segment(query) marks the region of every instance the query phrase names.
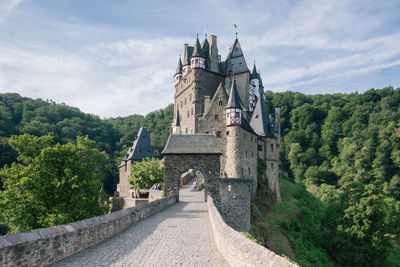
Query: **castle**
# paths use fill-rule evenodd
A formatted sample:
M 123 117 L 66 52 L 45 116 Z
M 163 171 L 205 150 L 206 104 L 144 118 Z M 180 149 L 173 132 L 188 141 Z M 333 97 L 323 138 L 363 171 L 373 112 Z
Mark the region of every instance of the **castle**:
M 194 46 L 183 45 L 183 56 L 179 58 L 174 80 L 175 85 L 173 134 L 203 134 L 214 133 L 217 138 L 222 154 L 220 158 L 220 177 L 227 178 L 246 178 L 252 181 L 251 195 L 254 196 L 257 188 L 257 173 L 260 163 L 265 169 L 265 174 L 261 177 L 267 177 L 267 181 L 258 181 L 268 185 L 275 194 L 278 201 L 280 201 L 280 187 L 278 177 L 278 167 L 280 144 L 280 107 L 275 107 L 275 121 L 269 116 L 264 98 L 264 89 L 261 77 L 254 64 L 251 73 L 248 68 L 237 36 L 232 45 L 225 60 L 221 62 L 221 57 L 218 53 L 217 36 L 211 35 L 208 42 L 207 37 L 200 43 L 197 36 Z

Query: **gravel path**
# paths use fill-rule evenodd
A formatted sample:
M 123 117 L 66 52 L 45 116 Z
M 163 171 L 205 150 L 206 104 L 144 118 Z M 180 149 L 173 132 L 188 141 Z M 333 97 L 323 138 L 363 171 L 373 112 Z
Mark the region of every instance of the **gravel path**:
M 180 201 L 168 208 L 148 218 L 133 225 L 116 235 L 96 245 L 57 262 L 50 266 L 229 266 L 223 257 L 217 251 L 212 232 L 208 214 L 207 206 L 204 200 L 204 192 L 190 192 L 191 185 L 185 185 L 180 191 Z

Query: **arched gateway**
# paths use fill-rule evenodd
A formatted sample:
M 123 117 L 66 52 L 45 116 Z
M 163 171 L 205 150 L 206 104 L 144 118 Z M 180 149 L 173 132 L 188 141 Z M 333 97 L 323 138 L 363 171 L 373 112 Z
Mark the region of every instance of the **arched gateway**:
M 165 196 L 176 194 L 179 199 L 179 179 L 182 173 L 190 169 L 198 170 L 204 176 L 206 200 L 209 193 L 215 199 L 219 199 L 219 186 L 220 164 L 220 157 L 222 153 L 215 136 L 211 134 L 187 134 L 183 135 L 179 134 L 171 134 L 162 153 L 164 156 L 164 192 Z

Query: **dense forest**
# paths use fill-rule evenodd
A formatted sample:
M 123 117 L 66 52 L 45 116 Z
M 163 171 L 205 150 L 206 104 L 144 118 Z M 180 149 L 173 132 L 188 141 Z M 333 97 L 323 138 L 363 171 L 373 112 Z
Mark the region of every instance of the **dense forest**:
M 62 104 L 58 104 L 50 100 L 44 101 L 40 99 L 33 99 L 19 96 L 18 94 L 9 93 L 0 95 L 0 166 L 9 165 L 17 159 L 17 153 L 10 147 L 9 140 L 10 136 L 27 133 L 36 136 L 42 136 L 49 135 L 53 137 L 55 143 L 65 144 L 69 142 L 75 142 L 77 136 L 87 136 L 97 144 L 99 150 L 106 152 L 109 156 L 109 167 L 108 172 L 104 182 L 104 188 L 107 193 L 112 195 L 118 181 L 117 166 L 123 155 L 132 144 L 135 136 L 140 127 L 144 125 L 153 135 L 154 146 L 157 156 L 159 156 L 167 140 L 173 115 L 173 106 L 171 105 L 163 109 L 149 113 L 145 116 L 139 115 L 134 115 L 122 118 L 115 118 L 102 120 L 98 116 L 81 112 L 79 109 Z
M 267 105 L 271 112 L 274 106 L 281 106 L 281 125 L 283 138 L 281 147 L 280 168 L 288 173 L 290 180 L 305 190 L 297 193 L 298 201 L 302 205 L 300 215 L 281 226 L 287 235 L 297 259 L 302 266 L 341 265 L 339 266 L 392 265 L 400 264 L 399 234 L 400 230 L 400 88 L 387 87 L 379 90 L 372 89 L 363 93 L 314 95 L 307 95 L 292 92 L 274 93 L 269 91 L 265 94 Z M 96 142 L 98 149 L 107 153 L 110 167 L 104 181 L 104 190 L 111 195 L 117 182 L 117 166 L 122 156 L 131 144 L 140 126 L 145 125 L 152 134 L 154 147 L 159 157 L 167 139 L 173 115 L 173 106 L 150 113 L 145 116 L 137 115 L 102 120 L 98 116 L 82 113 L 78 109 L 50 101 L 34 100 L 14 94 L 1 94 L 0 99 L 0 166 L 14 162 L 17 156 L 9 144 L 9 137 L 26 133 L 37 136 L 51 135 L 55 141 L 62 144 L 75 141 L 77 136 L 87 136 Z M 310 192 L 318 203 L 310 201 Z
M 400 230 L 400 89 L 388 87 L 380 90 L 371 89 L 361 94 L 306 95 L 292 92 L 277 93 L 267 92 L 266 97 L 268 107 L 281 106 L 283 139 L 280 160 L 281 168 L 289 171 L 290 177 L 321 201 L 323 205 L 312 211 L 306 206 L 301 207 L 305 212 L 296 220 L 285 226 L 292 235 L 292 241 L 302 239 L 303 253 L 314 250 L 318 251 L 315 256 L 330 258 L 334 263 L 344 266 L 386 265 L 391 266 L 400 264 L 399 236 Z M 312 265 L 320 265 L 316 259 L 308 261 Z

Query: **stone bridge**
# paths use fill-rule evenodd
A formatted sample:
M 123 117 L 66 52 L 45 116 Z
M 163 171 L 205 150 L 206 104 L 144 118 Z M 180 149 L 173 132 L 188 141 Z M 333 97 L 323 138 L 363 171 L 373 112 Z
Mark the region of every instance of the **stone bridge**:
M 42 266 L 51 264 L 51 266 L 292 266 L 293 264 L 263 247 L 249 240 L 236 230 L 245 231 L 249 230 L 250 202 L 250 190 L 248 179 L 222 179 L 218 177 L 220 152 L 215 137 L 203 136 L 187 136 L 170 138 L 164 151 L 165 161 L 165 198 L 134 207 L 78 222 L 47 228 L 34 230 L 26 233 L 12 234 L 0 237 L 0 266 Z M 178 188 L 178 176 L 189 167 L 201 171 L 205 178 L 205 189 L 200 192 L 190 192 L 191 184 Z M 191 153 L 195 147 L 199 154 Z
M 186 185 L 180 191 L 180 202 L 176 202 L 174 196 L 139 206 L 71 224 L 35 230 L 25 233 L 8 235 L 0 237 L 0 266 L 42 266 L 50 264 L 50 266 L 294 266 L 292 263 L 261 246 L 249 240 L 225 223 L 214 204 L 212 198 L 208 196 L 208 201 L 204 203 L 204 192 L 189 192 L 190 185 Z

